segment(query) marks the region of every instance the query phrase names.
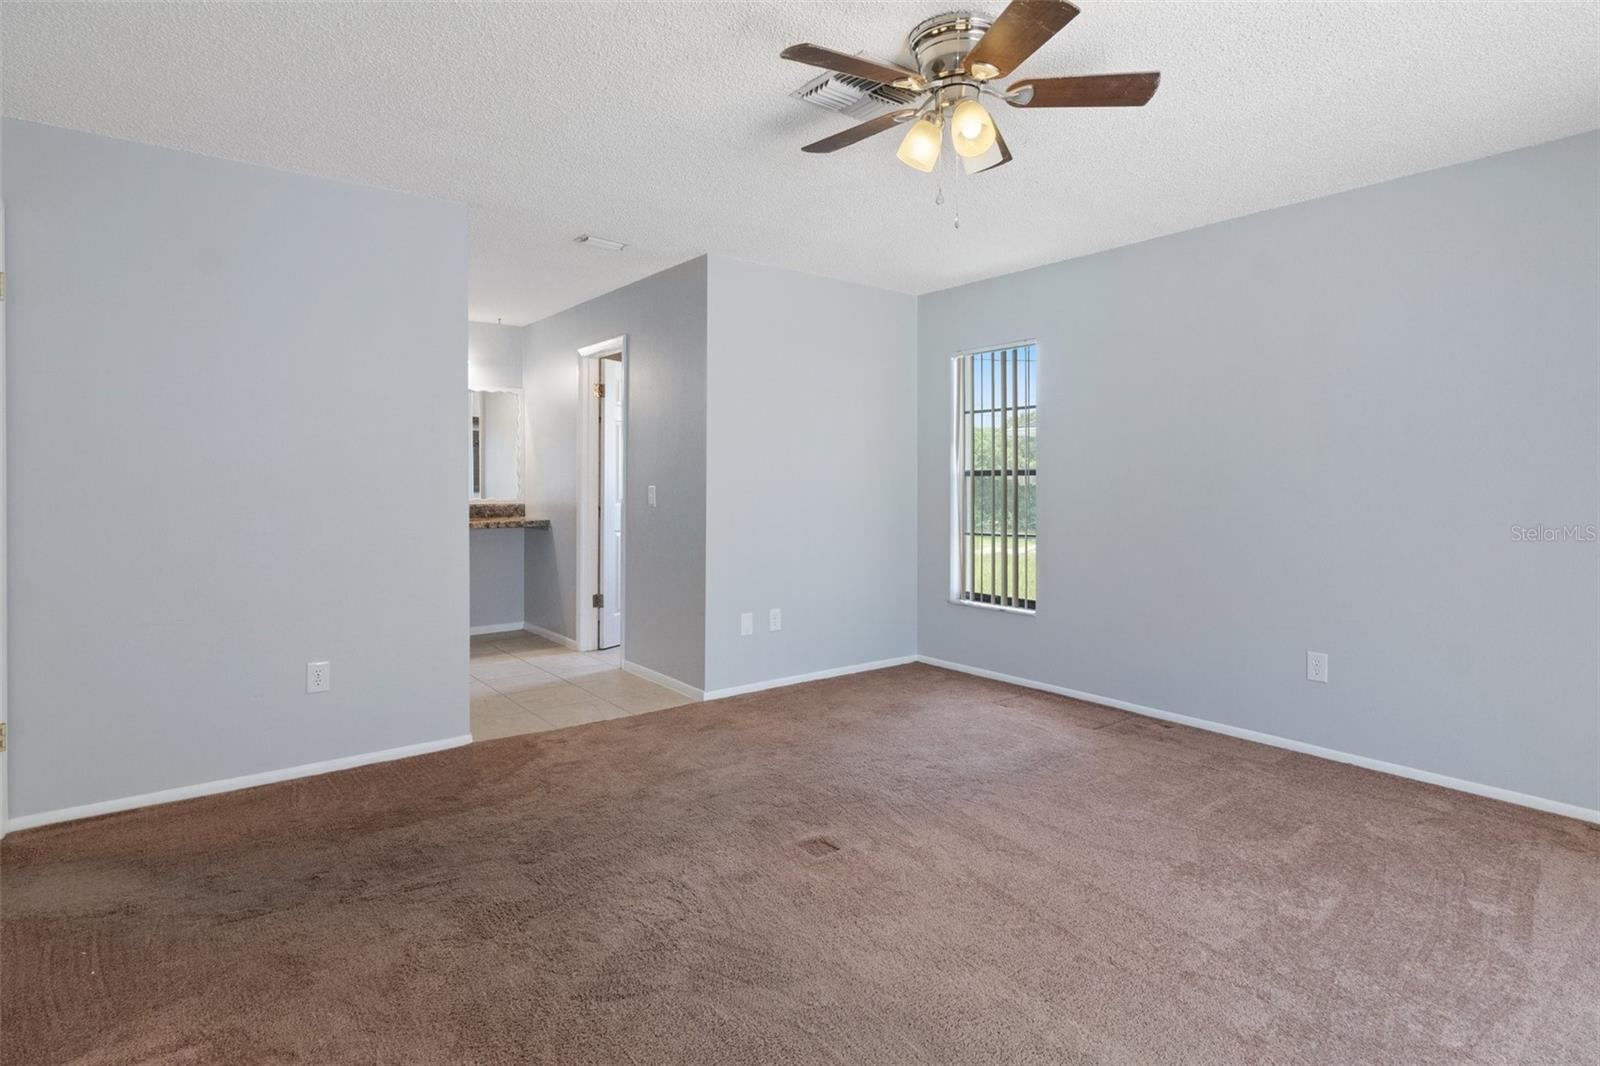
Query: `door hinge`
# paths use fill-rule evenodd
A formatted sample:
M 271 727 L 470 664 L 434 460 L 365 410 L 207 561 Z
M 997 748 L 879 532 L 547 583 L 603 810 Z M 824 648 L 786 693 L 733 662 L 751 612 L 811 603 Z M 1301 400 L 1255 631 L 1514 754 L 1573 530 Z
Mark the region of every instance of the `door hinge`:
M 5 302 L 5 272 L 0 269 L 0 303 Z
M 5 723 L 0 723 L 0 752 L 5 752 L 7 749 L 7 727 Z
M 594 394 L 596 398 L 603 399 L 605 395 L 605 387 L 603 382 L 594 384 Z
M 592 596 L 592 606 L 599 608 L 604 606 L 604 599 L 603 594 L 597 593 Z

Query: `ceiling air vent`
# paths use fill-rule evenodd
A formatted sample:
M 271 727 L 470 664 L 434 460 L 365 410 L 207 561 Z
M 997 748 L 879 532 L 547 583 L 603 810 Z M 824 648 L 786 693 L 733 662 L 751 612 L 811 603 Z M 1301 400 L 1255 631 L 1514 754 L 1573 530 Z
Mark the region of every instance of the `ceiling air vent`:
M 834 72 L 823 74 L 790 94 L 796 98 L 834 112 L 860 119 L 869 119 L 890 110 L 902 108 L 918 98 L 920 94 L 847 74 Z

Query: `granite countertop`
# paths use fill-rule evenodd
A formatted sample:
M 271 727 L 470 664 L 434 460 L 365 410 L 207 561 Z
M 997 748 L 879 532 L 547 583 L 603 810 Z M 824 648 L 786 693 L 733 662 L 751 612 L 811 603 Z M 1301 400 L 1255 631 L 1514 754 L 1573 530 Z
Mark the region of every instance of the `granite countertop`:
M 526 516 L 524 503 L 492 503 L 469 503 L 469 529 L 550 529 L 549 519 L 531 519 Z
M 550 519 L 531 519 L 520 516 L 514 517 L 500 517 L 478 518 L 469 519 L 469 529 L 511 529 L 515 528 L 534 529 L 550 529 Z

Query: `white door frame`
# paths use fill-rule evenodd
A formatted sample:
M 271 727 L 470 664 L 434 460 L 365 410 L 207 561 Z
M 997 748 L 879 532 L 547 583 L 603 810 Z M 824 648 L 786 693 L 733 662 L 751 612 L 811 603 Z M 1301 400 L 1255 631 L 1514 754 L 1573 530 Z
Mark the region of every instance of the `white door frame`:
M 598 431 L 594 391 L 602 376 L 600 361 L 603 356 L 621 354 L 624 383 L 623 462 L 624 508 L 627 504 L 628 422 L 628 338 L 626 334 L 578 349 L 579 369 L 577 504 L 577 564 L 575 630 L 576 648 L 581 651 L 597 650 L 600 613 L 593 605 L 593 598 L 598 591 L 599 489 L 599 460 Z M 624 575 L 627 544 L 625 509 L 622 557 L 618 562 L 620 574 Z M 624 647 L 626 642 L 625 598 L 622 624 Z

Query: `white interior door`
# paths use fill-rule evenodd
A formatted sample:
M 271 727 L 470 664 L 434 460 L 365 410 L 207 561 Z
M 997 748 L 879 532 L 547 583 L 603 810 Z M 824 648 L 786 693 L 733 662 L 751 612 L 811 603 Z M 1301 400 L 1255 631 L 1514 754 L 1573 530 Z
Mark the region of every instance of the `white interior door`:
M 623 449 L 624 429 L 623 374 L 620 359 L 602 359 L 601 365 L 604 388 L 600 424 L 601 446 L 600 510 L 598 554 L 599 566 L 598 584 L 601 596 L 598 645 L 602 649 L 616 647 L 622 642 L 622 614 L 621 561 L 624 481 Z
M 7 488 L 5 476 L 6 405 L 5 388 L 6 372 L 5 333 L 5 311 L 3 281 L 0 281 L 0 737 L 3 737 L 7 715 L 7 687 L 8 662 L 6 656 L 8 622 L 6 556 L 6 530 Z M 7 772 L 7 757 L 4 744 L 0 744 L 0 836 L 4 836 L 8 815 Z M 0 279 L 4 271 L 4 205 L 0 202 Z

